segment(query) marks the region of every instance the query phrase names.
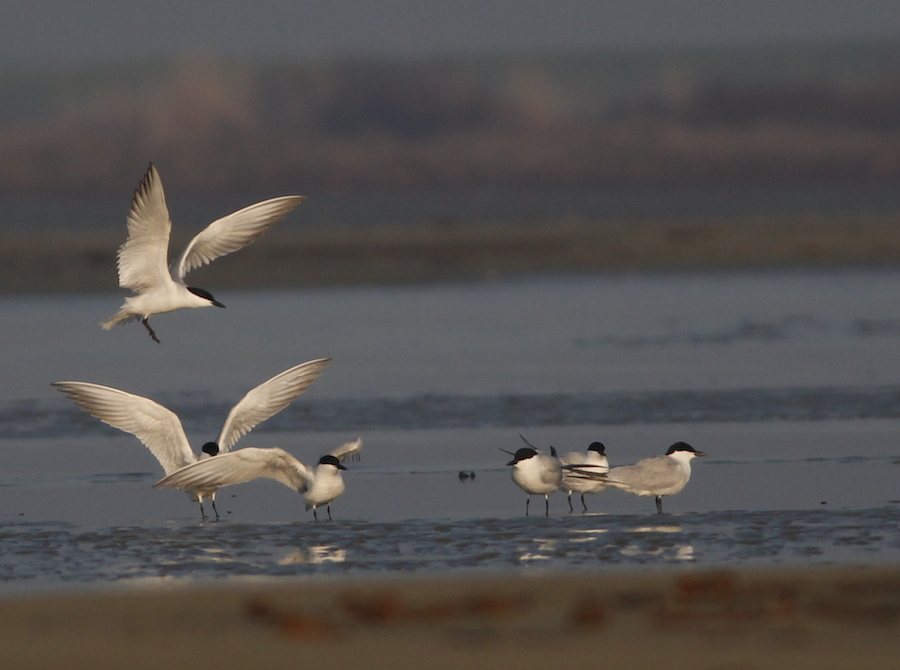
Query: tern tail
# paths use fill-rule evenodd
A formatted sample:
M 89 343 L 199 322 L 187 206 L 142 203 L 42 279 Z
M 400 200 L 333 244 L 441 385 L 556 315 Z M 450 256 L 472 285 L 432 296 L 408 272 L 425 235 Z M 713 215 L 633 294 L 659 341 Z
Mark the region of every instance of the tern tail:
M 103 329 L 108 330 L 116 326 L 128 323 L 139 319 L 139 315 L 123 310 L 118 312 L 109 318 L 102 322 L 100 324 Z

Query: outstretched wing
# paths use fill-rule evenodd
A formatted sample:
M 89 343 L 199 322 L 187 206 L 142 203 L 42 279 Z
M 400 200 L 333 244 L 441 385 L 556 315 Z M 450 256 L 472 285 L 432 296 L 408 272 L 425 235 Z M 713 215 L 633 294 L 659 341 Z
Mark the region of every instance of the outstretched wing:
M 226 452 L 245 434 L 258 424 L 282 410 L 313 383 L 332 359 L 325 358 L 309 361 L 293 367 L 279 374 L 249 391 L 231 410 L 220 433 L 218 441 L 220 452 Z
M 197 460 L 191 448 L 180 421 L 174 413 L 152 400 L 109 387 L 86 382 L 65 381 L 52 384 L 87 412 L 105 423 L 137 437 L 156 457 L 167 474 L 177 470 Z
M 288 487 L 301 492 L 305 491 L 313 480 L 313 473 L 303 464 L 287 452 L 278 448 L 268 448 L 249 447 L 198 461 L 172 473 L 154 484 L 154 488 L 175 488 L 188 490 L 223 487 L 262 478 L 274 479 Z
M 346 442 L 325 452 L 326 455 L 331 455 L 335 457 L 340 461 L 348 459 L 352 462 L 359 461 L 362 444 L 361 437 L 353 441 Z
M 191 240 L 173 267 L 173 275 L 180 280 L 191 270 L 209 263 L 215 259 L 238 250 L 250 244 L 265 233 L 303 200 L 306 196 L 283 196 L 254 204 L 213 222 Z
M 151 163 L 133 197 L 132 205 L 127 218 L 128 238 L 118 251 L 119 286 L 140 292 L 169 280 L 167 257 L 171 225 L 161 181 L 155 166 Z

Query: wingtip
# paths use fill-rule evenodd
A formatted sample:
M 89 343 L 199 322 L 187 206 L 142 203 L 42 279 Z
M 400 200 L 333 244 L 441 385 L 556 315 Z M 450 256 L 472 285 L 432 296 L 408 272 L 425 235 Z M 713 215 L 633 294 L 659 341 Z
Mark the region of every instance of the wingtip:
M 158 172 L 154 164 L 150 162 L 137 188 L 135 189 L 132 200 L 132 210 L 138 205 L 138 203 L 147 198 L 155 183 L 161 184 L 161 180 Z
M 531 443 L 520 433 L 518 433 L 519 436 L 527 446 L 538 451 L 536 447 Z
M 286 216 L 302 203 L 308 196 L 302 195 L 292 195 L 290 196 L 285 196 L 281 199 L 284 205 L 277 221 Z

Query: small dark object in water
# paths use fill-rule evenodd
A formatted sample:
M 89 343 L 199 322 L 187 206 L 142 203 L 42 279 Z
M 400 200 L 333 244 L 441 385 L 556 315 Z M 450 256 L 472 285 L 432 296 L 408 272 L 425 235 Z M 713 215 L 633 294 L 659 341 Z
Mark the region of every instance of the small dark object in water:
M 474 471 L 460 471 L 458 475 L 459 479 L 462 480 L 471 479 L 475 479 L 476 475 Z

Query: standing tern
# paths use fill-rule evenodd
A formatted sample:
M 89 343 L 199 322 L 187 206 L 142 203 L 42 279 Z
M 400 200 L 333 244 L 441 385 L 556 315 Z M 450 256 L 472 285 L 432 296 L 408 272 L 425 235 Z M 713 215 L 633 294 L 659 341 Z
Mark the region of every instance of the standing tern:
M 251 390 L 230 410 L 216 442 L 205 442 L 199 454 L 194 454 L 179 418 L 170 410 L 150 399 L 113 388 L 88 382 L 68 381 L 56 382 L 52 384 L 84 410 L 105 423 L 137 437 L 159 461 L 165 473 L 170 474 L 188 465 L 227 451 L 245 434 L 258 424 L 281 411 L 312 384 L 331 360 L 326 358 L 309 361 L 286 370 Z M 197 487 L 187 491 L 192 501 L 199 502 L 202 518 L 206 516 L 202 505 L 205 499 L 211 500 L 214 513 L 219 516 L 215 506 L 215 489 Z
M 501 450 L 514 456 L 506 465 L 513 466 L 512 479 L 516 485 L 526 492 L 526 516 L 529 516 L 530 495 L 535 494 L 545 496 L 545 516 L 549 516 L 549 495 L 559 488 L 563 480 L 563 469 L 554 447 L 550 447 L 550 455 L 542 454 L 520 434 L 520 438 L 528 445 L 519 449 L 514 453 Z
M 605 453 L 605 446 L 601 443 L 596 441 L 590 444 L 586 453 L 572 452 L 560 458 L 563 465 L 577 465 L 580 470 L 599 473 L 607 473 L 609 469 L 608 459 Z M 585 477 L 566 469 L 563 474 L 563 481 L 559 489 L 567 492 L 570 512 L 574 511 L 571 498 L 573 492 L 581 493 L 581 500 L 584 511 L 588 511 L 584 497 L 585 493 L 593 494 L 603 491 L 607 484 L 605 480 Z
M 159 174 L 152 162 L 134 195 L 127 220 L 128 238 L 118 251 L 118 264 L 119 285 L 132 291 L 135 295 L 128 297 L 118 312 L 100 324 L 105 329 L 140 319 L 153 341 L 160 342 L 148 321 L 150 316 L 182 309 L 213 306 L 225 307 L 206 290 L 185 285 L 184 278 L 187 273 L 220 257 L 243 248 L 261 236 L 303 200 L 306 196 L 284 196 L 256 203 L 213 222 L 192 239 L 175 262 L 169 268 L 167 258 L 171 223 Z
M 329 521 L 331 517 L 330 503 L 344 492 L 345 486 L 340 470 L 347 470 L 342 461 L 348 458 L 358 460 L 362 444 L 361 438 L 334 448 L 322 455 L 314 468 L 302 463 L 285 450 L 278 448 L 247 447 L 190 464 L 168 475 L 155 484 L 155 488 L 215 491 L 219 488 L 246 482 L 259 478 L 273 479 L 302 494 L 306 510 L 312 509 L 317 521 L 317 506 L 326 505 Z
M 611 468 L 607 474 L 607 484 L 639 496 L 655 496 L 657 512 L 663 513 L 662 496 L 678 494 L 687 484 L 691 476 L 691 460 L 696 457 L 702 457 L 708 455 L 684 442 L 677 442 L 670 447 L 664 456 L 646 458 L 633 465 Z

